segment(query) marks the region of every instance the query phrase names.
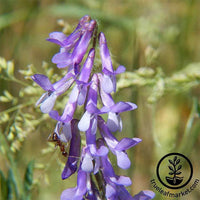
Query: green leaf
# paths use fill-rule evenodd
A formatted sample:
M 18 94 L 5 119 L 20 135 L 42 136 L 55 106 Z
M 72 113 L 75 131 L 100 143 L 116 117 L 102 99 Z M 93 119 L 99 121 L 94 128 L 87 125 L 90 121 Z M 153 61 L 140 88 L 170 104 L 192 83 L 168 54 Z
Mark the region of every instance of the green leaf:
M 7 199 L 8 189 L 7 185 L 7 181 L 2 171 L 0 169 L 0 183 L 1 191 L 0 189 L 1 193 L 2 194 L 0 194 L 2 199 Z
M 33 180 L 34 163 L 34 161 L 30 161 L 27 166 L 24 178 L 24 188 L 26 196 L 26 199 L 30 199 L 31 195 L 31 193 L 30 193 L 32 188 Z
M 17 187 L 14 175 L 12 169 L 9 169 L 8 174 L 8 178 L 7 182 L 8 192 L 7 200 L 19 199 L 19 196 Z

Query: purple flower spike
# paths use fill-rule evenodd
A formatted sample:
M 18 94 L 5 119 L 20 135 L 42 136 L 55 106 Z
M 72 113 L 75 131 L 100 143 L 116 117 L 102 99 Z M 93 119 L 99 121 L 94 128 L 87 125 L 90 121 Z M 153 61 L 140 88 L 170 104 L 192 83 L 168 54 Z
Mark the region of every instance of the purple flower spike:
M 103 84 L 102 86 L 104 91 L 107 93 L 115 92 L 116 90 L 116 74 L 122 73 L 125 71 L 125 67 L 123 66 L 119 66 L 115 72 L 113 69 L 111 58 L 107 44 L 107 42 L 104 34 L 101 32 L 99 35 L 99 40 L 100 52 L 102 63 L 102 72 L 104 73 L 103 80 L 102 79 Z
M 78 121 L 76 120 L 72 120 L 71 125 L 72 138 L 70 144 L 69 156 L 64 169 L 62 173 L 62 179 L 65 179 L 72 175 L 72 174 L 76 172 L 77 168 L 77 164 L 80 156 L 80 151 L 81 139 L 79 131 L 77 125 Z

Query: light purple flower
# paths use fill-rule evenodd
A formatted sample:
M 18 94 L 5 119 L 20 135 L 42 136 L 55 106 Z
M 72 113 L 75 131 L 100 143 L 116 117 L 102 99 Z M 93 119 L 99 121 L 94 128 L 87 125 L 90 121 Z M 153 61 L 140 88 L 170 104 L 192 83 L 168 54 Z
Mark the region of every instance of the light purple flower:
M 99 40 L 100 52 L 102 63 L 102 72 L 104 73 L 102 81 L 103 89 L 106 93 L 116 92 L 116 74 L 122 73 L 125 71 L 125 67 L 123 66 L 119 66 L 115 72 L 112 65 L 112 63 L 111 58 L 107 44 L 107 42 L 104 34 L 101 32 L 99 35 Z
M 140 142 L 141 142 L 141 139 L 137 138 L 124 138 L 119 142 L 112 134 L 109 130 L 105 122 L 102 118 L 103 117 L 98 116 L 98 124 L 100 132 L 102 136 L 112 153 L 116 155 L 117 159 L 117 164 L 120 168 L 124 169 L 128 169 L 130 166 L 130 161 L 125 151 L 126 150 L 136 145 Z
M 42 95 L 38 101 L 37 100 L 36 106 L 40 104 L 40 108 L 43 113 L 49 113 L 53 108 L 56 100 L 58 96 L 62 94 L 70 88 L 74 81 L 74 75 L 71 73 L 67 73 L 62 79 L 57 82 L 53 84 L 50 81 L 47 76 L 40 74 L 36 74 L 31 77 L 39 86 L 47 92 Z
M 96 139 L 96 134 L 93 134 L 91 128 L 89 128 L 87 132 L 86 130 L 86 144 L 87 146 L 83 149 L 82 158 L 82 163 L 81 167 L 83 171 L 89 172 L 93 172 L 95 174 L 99 171 L 100 163 L 100 157 L 108 154 L 108 150 L 107 147 L 103 146 L 102 146 L 98 149 L 97 150 Z
M 94 134 L 96 134 L 97 126 L 97 114 L 101 113 L 97 107 L 98 88 L 98 79 L 96 74 L 94 74 L 92 78 L 91 83 L 88 94 L 86 109 L 86 110 L 79 122 L 78 126 L 80 131 L 87 131 L 91 126 L 91 132 Z
M 78 105 L 83 105 L 85 102 L 86 97 L 87 93 L 88 85 L 89 87 L 90 83 L 88 83 L 90 76 L 90 75 L 93 65 L 95 54 L 95 50 L 92 48 L 89 53 L 87 58 L 81 70 L 79 78 L 76 82 L 77 83 L 74 88 L 73 87 L 72 93 L 75 93 L 71 95 L 72 99 L 71 97 L 70 101 L 73 102 L 76 100 L 76 94 L 78 94 L 78 99 L 77 101 Z
M 115 103 L 111 95 L 111 94 L 106 93 L 103 88 L 104 82 L 102 81 L 103 79 L 102 74 L 99 73 L 98 75 L 100 86 L 100 95 L 102 103 L 103 103 L 104 107 L 99 110 L 104 113 L 108 113 L 107 125 L 110 131 L 114 132 L 118 130 L 121 131 L 122 129 L 122 122 L 121 118 L 119 114 L 122 112 L 133 110 L 137 108 L 137 105 L 133 103 L 129 102 L 119 102 L 115 104 Z

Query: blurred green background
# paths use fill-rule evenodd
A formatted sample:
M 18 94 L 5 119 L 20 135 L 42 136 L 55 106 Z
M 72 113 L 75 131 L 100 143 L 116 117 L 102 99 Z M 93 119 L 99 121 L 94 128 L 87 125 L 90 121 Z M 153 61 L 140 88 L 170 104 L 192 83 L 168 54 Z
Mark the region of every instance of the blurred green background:
M 59 73 L 55 65 L 51 63 L 52 56 L 59 50 L 57 45 L 45 41 L 51 31 L 63 31 L 68 34 L 72 31 L 81 17 L 86 14 L 97 20 L 99 26 L 98 30 L 105 33 L 114 62 L 126 66 L 127 72 L 133 72 L 129 79 L 129 83 L 125 86 L 123 80 L 128 80 L 126 76 L 119 76 L 119 92 L 113 97 L 117 100 L 132 101 L 138 105 L 138 109 L 129 113 L 122 114 L 123 124 L 123 133 L 117 133 L 117 138 L 128 137 L 139 137 L 144 141 L 128 152 L 132 162 L 132 168 L 127 172 L 118 170 L 118 174 L 125 174 L 131 176 L 133 184 L 129 190 L 134 194 L 145 189 L 153 190 L 149 180 L 156 177 L 156 165 L 161 157 L 170 152 L 182 152 L 191 160 L 194 170 L 194 178 L 200 178 L 199 168 L 200 164 L 200 140 L 199 136 L 200 128 L 199 118 L 200 55 L 200 18 L 199 14 L 200 8 L 200 0 L 175 0 L 171 1 L 165 0 L 92 0 L 17 0 L 0 0 L 0 56 L 15 63 L 14 75 L 18 81 L 3 77 L 3 70 L 1 71 L 0 88 L 0 96 L 5 95 L 5 90 L 9 91 L 14 97 L 18 98 L 18 102 L 0 102 L 0 112 L 4 114 L 6 110 L 25 102 L 30 104 L 23 107 L 23 112 L 31 115 L 36 112 L 35 116 L 29 117 L 29 124 L 24 128 L 24 121 L 19 125 L 26 133 L 20 141 L 18 134 L 19 130 L 15 129 L 11 136 L 13 122 L 7 120 L 3 121 L 3 115 L 0 115 L 2 121 L 0 130 L 2 135 L 0 143 L 1 147 L 0 162 L 0 168 L 6 178 L 8 170 L 12 163 L 6 157 L 6 146 L 10 148 L 15 138 L 18 143 L 11 149 L 10 153 L 13 157 L 19 177 L 23 178 L 25 169 L 30 161 L 34 160 L 35 166 L 31 188 L 32 199 L 44 200 L 48 199 L 59 199 L 61 192 L 65 189 L 76 185 L 76 176 L 64 181 L 61 180 L 61 171 L 65 160 L 60 156 L 59 151 L 46 141 L 49 134 L 54 130 L 55 122 L 47 116 L 43 116 L 39 109 L 34 107 L 34 103 L 43 91 L 37 88 L 36 96 L 28 95 L 27 91 L 20 95 L 21 87 L 29 86 L 22 84 L 32 84 L 31 80 L 25 80 L 23 75 L 19 73 L 19 69 L 27 71 L 34 65 L 33 72 L 45 74 L 47 68 L 49 74 L 53 76 L 52 68 L 55 73 Z M 200 200 L 199 185 L 190 195 L 180 199 Z M 21 110 L 9 111 L 9 119 L 15 120 Z M 43 61 L 50 64 L 45 69 Z M 165 199 L 158 194 L 155 199 Z M 5 141 L 1 140 L 4 136 Z

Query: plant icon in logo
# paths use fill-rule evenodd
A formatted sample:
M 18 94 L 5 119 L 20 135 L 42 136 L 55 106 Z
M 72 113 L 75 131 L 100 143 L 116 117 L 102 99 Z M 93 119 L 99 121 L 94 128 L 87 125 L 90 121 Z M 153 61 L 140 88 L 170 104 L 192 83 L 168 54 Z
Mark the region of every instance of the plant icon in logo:
M 189 159 L 184 155 L 180 153 L 170 153 L 165 155 L 159 160 L 156 170 L 157 177 L 161 184 L 168 188 L 173 189 L 178 189 L 183 187 L 187 185 L 190 181 L 193 175 L 193 168 L 191 163 Z
M 171 165 L 168 166 L 168 167 L 170 170 L 171 171 L 167 174 L 174 176 L 172 177 L 165 177 L 167 182 L 171 185 L 178 185 L 182 182 L 184 177 L 179 177 L 178 174 L 179 176 L 182 172 L 180 170 L 182 167 L 183 166 L 178 163 L 180 163 L 180 159 L 177 159 L 177 156 L 174 156 L 173 160 L 170 159 L 168 160 Z

